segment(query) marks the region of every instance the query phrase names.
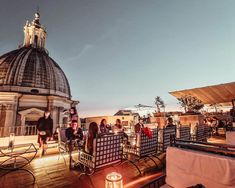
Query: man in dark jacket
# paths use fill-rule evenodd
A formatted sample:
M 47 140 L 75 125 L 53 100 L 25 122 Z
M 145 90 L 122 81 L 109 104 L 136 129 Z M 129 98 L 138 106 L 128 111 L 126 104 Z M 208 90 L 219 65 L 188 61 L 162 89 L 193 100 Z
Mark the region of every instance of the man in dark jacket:
M 50 111 L 46 110 L 43 117 L 39 118 L 37 125 L 38 135 L 38 140 L 39 146 L 41 150 L 41 152 L 40 156 L 43 156 L 47 145 L 46 144 L 50 137 L 52 137 L 53 129 L 53 121 L 51 117 L 50 116 Z
M 73 120 L 70 126 L 70 127 L 67 128 L 65 133 L 66 137 L 69 141 L 76 140 L 76 138 L 79 143 L 82 139 L 83 141 L 83 132 L 81 128 L 77 126 L 79 125 L 78 124 L 76 120 Z

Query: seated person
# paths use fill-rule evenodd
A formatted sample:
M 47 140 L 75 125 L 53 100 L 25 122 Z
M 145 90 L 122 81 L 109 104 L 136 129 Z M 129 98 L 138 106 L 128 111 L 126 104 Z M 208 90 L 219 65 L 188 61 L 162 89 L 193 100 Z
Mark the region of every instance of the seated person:
M 113 132 L 115 133 L 124 132 L 123 125 L 122 127 L 121 120 L 120 119 L 116 119 L 116 122 L 113 128 Z
M 98 127 L 97 123 L 93 122 L 91 123 L 90 123 L 87 136 L 86 141 L 85 148 L 85 152 L 90 153 L 88 154 L 93 155 L 94 148 L 93 147 L 94 144 L 93 144 L 95 141 L 97 137 L 98 131 Z
M 105 134 L 109 133 L 109 129 L 108 128 L 106 119 L 102 119 L 100 124 L 99 127 L 99 133 L 104 134 Z
M 143 119 L 139 119 L 139 123 L 138 123 L 134 126 L 135 132 L 136 133 L 140 133 L 141 132 L 141 128 L 145 128 L 144 127 Z
M 170 116 L 167 120 L 167 123 L 166 128 L 173 127 L 177 128 L 175 127 L 177 126 L 173 124 L 173 120 Z
M 70 125 L 71 126 L 67 128 L 65 133 L 67 140 L 71 141 L 77 139 L 78 139 L 78 142 L 82 140 L 83 140 L 83 133 L 81 128 L 79 127 L 78 126 L 77 120 L 73 120 Z

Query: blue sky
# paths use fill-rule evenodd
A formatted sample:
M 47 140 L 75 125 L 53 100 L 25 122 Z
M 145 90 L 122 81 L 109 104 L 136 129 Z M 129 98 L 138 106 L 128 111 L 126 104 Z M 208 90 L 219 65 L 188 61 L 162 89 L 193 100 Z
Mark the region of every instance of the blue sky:
M 170 110 L 177 106 L 177 100 L 168 93 L 170 91 L 234 81 L 235 62 L 235 1 L 231 0 L 123 0 L 52 0 L 48 1 L 12 0 L 1 0 L 0 13 L 0 55 L 14 49 L 23 42 L 23 27 L 26 20 L 32 20 L 34 12 L 39 5 L 41 16 L 41 24 L 46 26 L 48 34 L 46 45 L 51 57 L 61 66 L 68 78 L 71 87 L 73 98 L 80 101 L 79 110 L 81 116 L 112 114 L 119 109 L 139 104 L 153 105 L 155 96 L 162 96 Z

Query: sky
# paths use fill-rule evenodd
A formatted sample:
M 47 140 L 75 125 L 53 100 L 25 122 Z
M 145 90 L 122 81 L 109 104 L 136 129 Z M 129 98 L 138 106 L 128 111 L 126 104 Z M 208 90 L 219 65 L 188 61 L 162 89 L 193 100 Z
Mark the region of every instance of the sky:
M 81 117 L 101 115 L 111 115 L 120 109 L 140 104 L 153 105 L 155 96 L 161 96 L 165 102 L 169 111 L 178 107 L 177 100 L 167 92 L 235 81 L 234 80 L 235 70 L 235 0 L 229 0 L 97 0 L 0 0 L 0 55 L 15 49 L 23 42 L 23 30 L 26 20 L 32 21 L 38 6 L 41 14 L 40 23 L 46 27 L 48 35 L 46 45 L 51 57 L 57 62 L 64 71 L 70 83 L 73 99 L 81 101 L 78 107 Z

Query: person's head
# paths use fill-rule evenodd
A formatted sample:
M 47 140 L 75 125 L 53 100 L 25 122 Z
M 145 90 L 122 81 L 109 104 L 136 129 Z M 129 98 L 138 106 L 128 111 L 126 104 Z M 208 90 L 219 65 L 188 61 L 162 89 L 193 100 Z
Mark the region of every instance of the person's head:
M 107 123 L 106 119 L 102 119 L 100 124 L 102 125 L 106 125 Z
M 144 122 L 142 118 L 140 118 L 139 121 L 140 124 L 143 124 Z
M 116 119 L 116 123 L 117 125 L 121 125 L 121 120 L 120 119 Z
M 71 127 L 75 130 L 76 130 L 78 126 L 78 122 L 75 120 L 74 119 L 71 123 Z
M 44 117 L 47 119 L 49 116 L 50 118 L 50 111 L 48 110 L 47 109 L 44 113 Z
M 89 125 L 89 129 L 88 130 L 89 136 L 93 137 L 93 139 L 98 132 L 98 126 L 96 122 L 91 122 Z
M 170 116 L 167 120 L 167 124 L 173 124 L 173 120 Z
M 74 115 L 77 114 L 77 111 L 75 107 L 71 107 L 73 108 L 70 108 L 70 115 Z

